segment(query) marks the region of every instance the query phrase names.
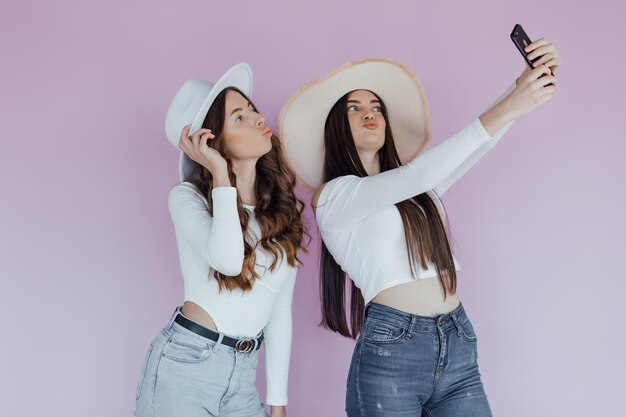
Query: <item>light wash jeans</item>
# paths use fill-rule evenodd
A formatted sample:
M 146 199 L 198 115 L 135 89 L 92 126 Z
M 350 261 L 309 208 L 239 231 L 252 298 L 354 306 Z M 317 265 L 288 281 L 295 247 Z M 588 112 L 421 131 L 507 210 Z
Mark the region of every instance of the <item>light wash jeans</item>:
M 258 360 L 258 349 L 248 353 L 238 353 L 235 349 L 210 340 L 192 332 L 174 322 L 175 315 L 182 314 L 177 310 L 171 320 L 150 345 L 140 372 L 136 395 L 135 417 L 209 417 L 213 416 L 228 417 L 268 417 L 265 409 L 259 398 L 255 385 Z
M 369 303 L 366 310 L 365 320 L 354 351 L 348 378 L 346 402 L 346 412 L 349 417 L 491 417 L 491 412 L 480 376 L 477 358 L 477 338 L 469 318 L 461 305 L 451 312 L 433 318 L 414 315 L 379 304 Z

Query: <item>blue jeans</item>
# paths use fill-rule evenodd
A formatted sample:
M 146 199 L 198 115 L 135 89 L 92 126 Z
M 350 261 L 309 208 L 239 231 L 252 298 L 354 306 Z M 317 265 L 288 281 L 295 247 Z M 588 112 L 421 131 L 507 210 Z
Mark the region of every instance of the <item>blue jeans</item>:
M 452 312 L 435 317 L 425 317 L 411 314 L 371 302 L 366 308 L 364 324 L 355 347 L 348 377 L 346 404 L 346 412 L 349 417 L 383 416 L 388 417 L 491 417 L 491 412 L 480 376 L 477 360 L 477 338 L 470 321 L 461 304 Z
M 235 417 L 268 417 L 255 386 L 258 360 L 258 349 L 248 353 L 239 353 L 235 349 L 196 334 L 174 322 L 175 315 L 182 314 L 177 310 L 171 320 L 150 345 L 140 373 L 136 396 L 135 417 L 210 417 L 214 416 Z

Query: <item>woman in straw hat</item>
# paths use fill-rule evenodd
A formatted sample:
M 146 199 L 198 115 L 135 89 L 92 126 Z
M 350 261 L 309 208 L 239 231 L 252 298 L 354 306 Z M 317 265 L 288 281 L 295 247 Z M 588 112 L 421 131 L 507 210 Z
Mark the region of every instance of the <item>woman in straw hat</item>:
M 541 57 L 534 69 L 527 68 L 499 101 L 468 125 L 435 147 L 422 153 L 430 138 L 429 114 L 425 95 L 417 78 L 408 68 L 392 60 L 372 59 L 346 64 L 320 80 L 304 86 L 289 99 L 280 112 L 279 131 L 287 156 L 303 184 L 314 192 L 312 202 L 323 243 L 320 266 L 323 325 L 340 334 L 357 339 L 348 378 L 346 409 L 348 416 L 490 416 L 491 412 L 478 370 L 476 335 L 456 292 L 456 272 L 460 268 L 450 249 L 444 209 L 439 197 L 497 143 L 514 121 L 551 99 L 556 89 L 556 80 L 551 73 L 561 61 L 554 46 L 545 39 L 529 45 L 530 59 Z M 344 306 L 346 275 L 351 278 L 350 306 Z
M 255 387 L 258 350 L 264 340 L 266 348 L 267 403 L 271 405 L 271 416 L 284 416 L 287 402 L 287 386 L 291 341 L 291 306 L 299 253 L 303 248 L 302 202 L 294 195 L 295 175 L 285 162 L 280 143 L 249 98 L 251 90 L 251 70 L 245 63 L 230 68 L 216 83 L 189 79 L 179 90 L 169 108 L 166 119 L 166 132 L 169 142 L 181 150 L 179 167 L 181 183 L 173 187 L 169 196 L 169 207 L 175 230 L 185 291 L 183 308 L 177 308 L 171 319 L 150 345 L 141 373 L 137 390 L 136 416 L 267 416 Z

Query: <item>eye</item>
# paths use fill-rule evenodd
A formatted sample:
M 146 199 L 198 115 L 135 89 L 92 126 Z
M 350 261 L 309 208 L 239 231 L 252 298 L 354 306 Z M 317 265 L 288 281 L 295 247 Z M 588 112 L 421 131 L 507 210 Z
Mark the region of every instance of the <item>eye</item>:
M 358 107 L 355 105 L 350 105 L 349 107 L 348 105 L 347 111 L 350 112 L 358 111 Z
M 373 111 L 378 112 L 382 112 L 382 107 L 378 106 L 374 108 Z
M 238 123 L 242 121 L 243 117 L 243 115 L 238 115 L 235 120 L 236 123 Z

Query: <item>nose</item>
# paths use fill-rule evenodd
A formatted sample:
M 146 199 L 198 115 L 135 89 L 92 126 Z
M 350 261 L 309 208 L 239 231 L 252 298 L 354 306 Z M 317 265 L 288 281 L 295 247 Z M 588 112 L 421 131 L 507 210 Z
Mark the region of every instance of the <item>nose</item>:
M 375 115 L 372 111 L 365 113 L 363 119 L 366 120 L 373 120 L 375 119 Z
M 257 120 L 257 127 L 263 127 L 265 124 L 265 118 L 262 116 L 260 114 Z

